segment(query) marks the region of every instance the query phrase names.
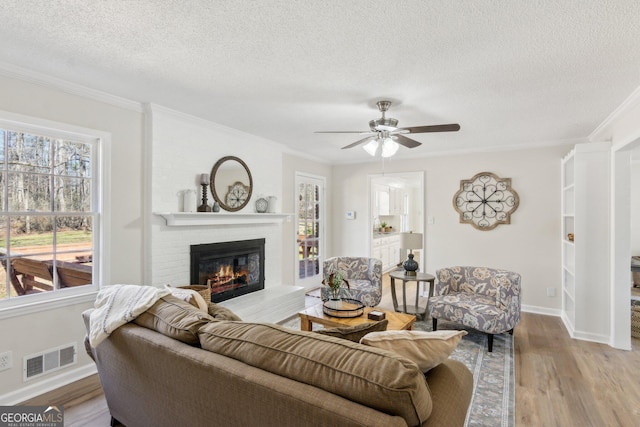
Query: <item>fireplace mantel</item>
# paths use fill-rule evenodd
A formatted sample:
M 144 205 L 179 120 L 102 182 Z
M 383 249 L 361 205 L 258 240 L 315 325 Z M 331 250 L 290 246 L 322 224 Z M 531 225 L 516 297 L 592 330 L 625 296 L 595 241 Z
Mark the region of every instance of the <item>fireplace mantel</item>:
M 241 224 L 262 224 L 291 222 L 294 217 L 293 213 L 226 213 L 219 212 L 213 213 L 191 212 L 156 212 L 155 214 L 163 217 L 166 221 L 166 226 L 215 226 Z

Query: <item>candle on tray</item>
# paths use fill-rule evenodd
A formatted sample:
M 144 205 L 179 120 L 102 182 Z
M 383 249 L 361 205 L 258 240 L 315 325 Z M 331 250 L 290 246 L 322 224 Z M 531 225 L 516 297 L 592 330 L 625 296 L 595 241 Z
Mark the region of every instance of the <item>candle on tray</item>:
M 204 185 L 208 185 L 209 183 L 209 175 L 205 173 L 201 174 L 201 184 Z

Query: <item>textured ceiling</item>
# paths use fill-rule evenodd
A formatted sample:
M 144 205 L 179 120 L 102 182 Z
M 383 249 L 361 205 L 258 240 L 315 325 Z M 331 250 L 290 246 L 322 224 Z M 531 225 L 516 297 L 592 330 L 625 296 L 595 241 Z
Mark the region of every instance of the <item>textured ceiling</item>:
M 298 151 L 336 163 L 372 160 L 362 149 L 340 150 L 360 136 L 313 134 L 320 130 L 368 130 L 368 121 L 380 117 L 374 103 L 382 98 L 394 101 L 387 116 L 398 118 L 400 127 L 460 122 L 462 129 L 456 133 L 422 134 L 413 136 L 424 145 L 414 149 L 400 148 L 398 158 L 465 151 L 569 143 L 583 140 L 640 85 L 640 3 L 636 0 L 586 0 L 352 1 L 145 0 L 131 1 L 83 0 L 74 1 L 1 0 L 0 19 L 0 61 L 141 102 L 152 102 L 288 145 Z

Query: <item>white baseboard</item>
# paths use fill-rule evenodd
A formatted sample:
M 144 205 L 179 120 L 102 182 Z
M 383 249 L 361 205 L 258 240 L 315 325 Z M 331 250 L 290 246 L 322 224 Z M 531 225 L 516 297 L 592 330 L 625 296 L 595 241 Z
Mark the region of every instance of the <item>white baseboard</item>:
M 0 405 L 7 406 L 12 406 L 72 383 L 97 373 L 97 368 L 94 362 L 90 362 L 85 365 L 72 369 L 66 370 L 50 377 L 40 380 L 29 381 L 29 383 L 19 389 L 10 392 L 0 396 Z
M 528 305 L 521 305 L 521 311 L 524 312 L 532 313 L 551 316 L 561 317 L 561 309 L 553 309 L 545 307 L 534 306 Z
M 561 316 L 563 323 L 569 334 L 572 339 L 576 339 L 611 345 L 609 341 L 609 337 L 605 335 L 599 334 L 595 334 L 587 332 L 576 330 L 571 323 L 564 313 L 562 313 Z

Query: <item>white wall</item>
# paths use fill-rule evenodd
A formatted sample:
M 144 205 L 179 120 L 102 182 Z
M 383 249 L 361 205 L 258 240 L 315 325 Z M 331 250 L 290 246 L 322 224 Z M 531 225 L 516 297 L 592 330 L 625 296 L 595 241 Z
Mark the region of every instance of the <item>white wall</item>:
M 111 133 L 112 170 L 107 173 L 111 194 L 111 225 L 108 230 L 111 242 L 111 265 L 106 266 L 113 283 L 136 283 L 142 280 L 142 170 L 142 116 L 140 107 L 115 100 L 116 105 L 91 99 L 85 96 L 73 95 L 64 91 L 0 75 L 0 109 L 6 111 Z M 92 301 L 0 320 L 0 352 L 13 351 L 13 369 L 0 372 L 0 404 L 11 404 L 84 375 L 95 366 L 84 351 L 83 341 L 85 332 L 80 313 L 93 306 Z M 78 343 L 78 364 L 27 382 L 22 381 L 22 361 L 24 356 L 73 342 Z
M 426 265 L 420 269 L 432 273 L 442 267 L 456 265 L 477 265 L 514 270 L 522 275 L 522 302 L 526 310 L 558 315 L 561 305 L 560 252 L 560 160 L 571 147 L 551 147 L 537 149 L 481 153 L 410 160 L 386 161 L 385 173 L 425 171 L 426 218 L 433 215 L 435 224 L 423 224 L 426 231 Z M 334 204 L 333 209 L 334 226 L 332 235 L 334 242 L 333 255 L 337 256 L 346 254 L 361 255 L 369 253 L 370 233 L 367 224 L 367 215 L 360 215 L 353 221 L 346 221 L 343 214 L 347 209 L 366 213 L 369 205 L 366 175 L 383 172 L 381 162 L 356 165 L 335 166 L 333 177 Z M 452 199 L 462 180 L 484 171 L 492 172 L 500 177 L 511 178 L 513 187 L 520 196 L 520 204 L 509 225 L 501 225 L 491 231 L 480 231 L 467 224 L 459 224 L 459 214 L 454 210 Z M 555 287 L 556 297 L 546 297 L 546 287 Z

